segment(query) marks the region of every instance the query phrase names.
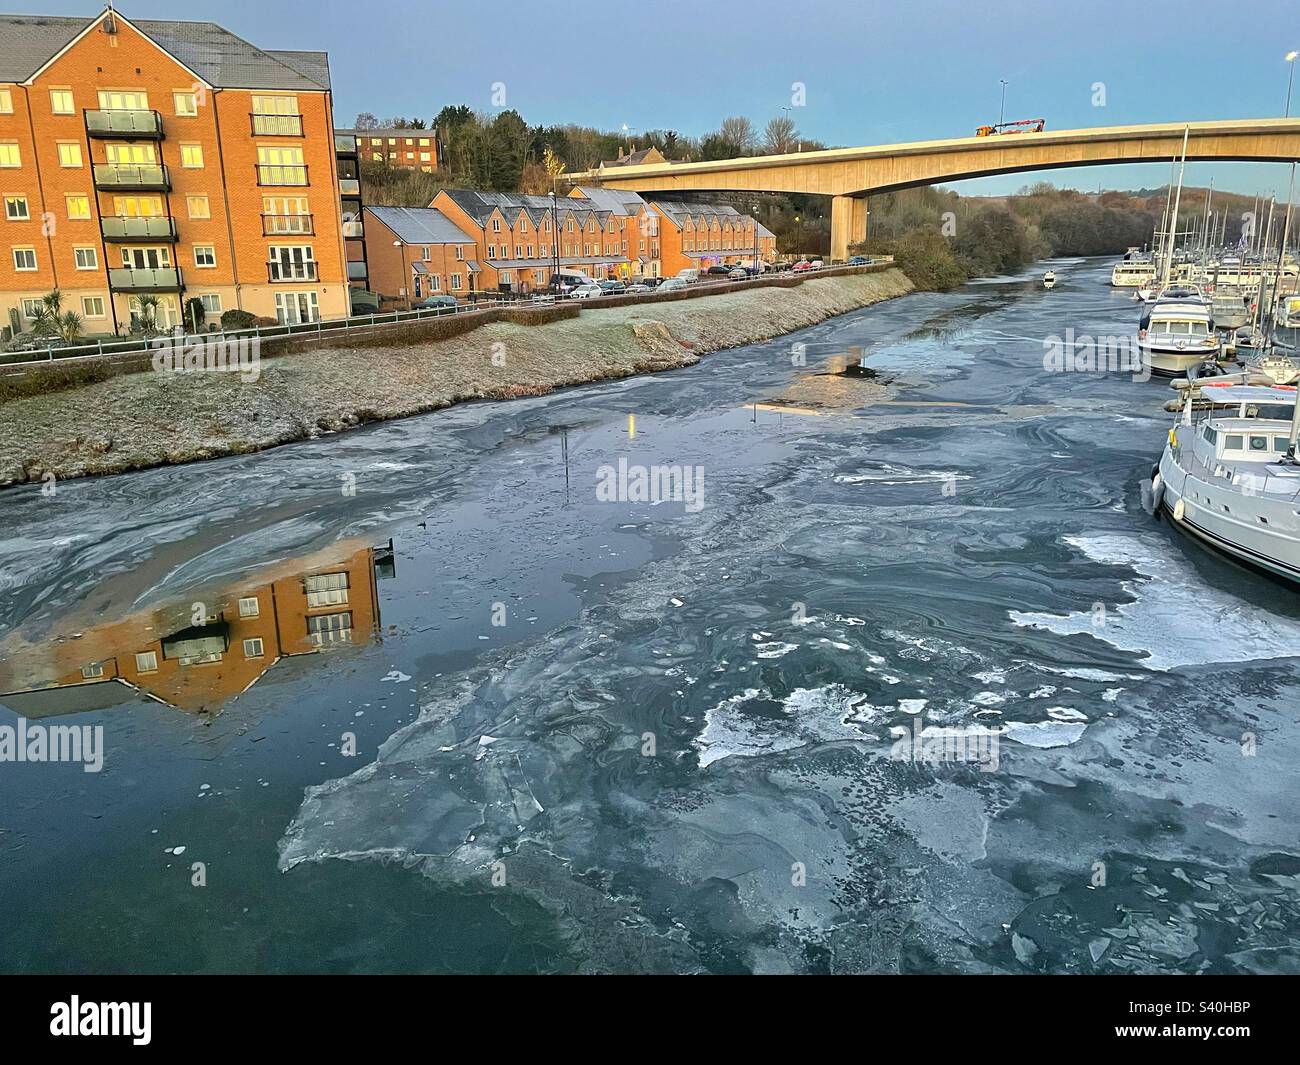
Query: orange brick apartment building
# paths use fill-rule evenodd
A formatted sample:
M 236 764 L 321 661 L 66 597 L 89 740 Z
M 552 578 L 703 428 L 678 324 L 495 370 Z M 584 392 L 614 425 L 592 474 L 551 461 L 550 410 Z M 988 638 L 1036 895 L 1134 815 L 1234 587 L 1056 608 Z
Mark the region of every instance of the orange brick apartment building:
M 0 325 L 26 330 L 39 297 L 57 287 L 88 333 L 128 332 L 143 294 L 158 296 L 160 325 L 179 324 L 187 299 L 200 298 L 210 321 L 231 308 L 286 321 L 343 316 L 348 306 L 328 62 L 324 52 L 263 50 L 212 23 L 130 20 L 109 9 L 94 18 L 0 16 L 0 292 Z

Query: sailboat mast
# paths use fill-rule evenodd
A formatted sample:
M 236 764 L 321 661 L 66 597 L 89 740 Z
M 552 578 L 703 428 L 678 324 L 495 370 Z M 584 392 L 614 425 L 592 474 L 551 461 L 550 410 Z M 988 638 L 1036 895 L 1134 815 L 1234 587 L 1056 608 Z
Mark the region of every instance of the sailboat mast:
M 1176 232 L 1181 199 L 1181 195 L 1185 171 L 1186 156 L 1190 127 L 1185 125 L 1182 151 L 1177 190 L 1175 197 L 1171 219 L 1169 242 L 1169 253 L 1165 265 L 1163 287 L 1168 286 L 1172 265 L 1172 261 L 1174 250 L 1174 232 Z

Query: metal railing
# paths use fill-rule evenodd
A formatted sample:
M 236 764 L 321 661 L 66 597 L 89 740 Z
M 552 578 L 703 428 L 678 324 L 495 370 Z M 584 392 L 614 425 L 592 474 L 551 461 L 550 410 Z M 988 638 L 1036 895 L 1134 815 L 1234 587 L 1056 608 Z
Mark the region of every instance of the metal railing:
M 546 306 L 569 302 L 568 297 L 557 293 L 546 292 L 526 295 L 509 295 L 494 293 L 475 293 L 473 302 L 461 303 L 454 307 L 400 310 L 311 322 L 202 333 L 197 336 L 215 340 L 248 338 L 271 339 L 314 334 L 321 336 L 367 331 L 435 318 L 485 313 L 501 306 Z M 113 356 L 150 355 L 157 350 L 156 344 L 136 338 L 121 340 L 98 340 L 93 343 L 36 349 L 31 352 L 0 353 L 0 373 L 11 368 L 37 368 L 58 361 L 87 361 Z M 723 285 L 755 284 L 774 277 L 809 277 L 782 271 L 750 278 L 746 281 L 695 282 L 688 287 L 691 292 L 705 291 Z M 892 257 L 882 257 L 868 264 L 848 269 L 864 272 L 892 262 Z M 577 306 L 600 307 L 601 297 L 571 301 Z M 5 361 L 17 354 L 31 354 L 31 359 Z M 656 293 L 632 294 L 646 299 Z
M 314 235 L 314 218 L 313 214 L 280 215 L 262 214 L 263 235 L 267 236 L 280 235 Z
M 122 267 L 108 270 L 110 288 L 120 291 L 178 291 L 184 287 L 179 267 L 151 268 Z
M 250 113 L 252 135 L 265 136 L 294 136 L 301 137 L 303 133 L 302 115 L 298 114 L 272 114 Z
M 254 164 L 259 186 L 309 186 L 307 165 L 295 164 Z
M 303 281 L 316 281 L 318 273 L 317 264 L 313 261 L 292 261 L 288 262 L 273 260 L 267 263 L 268 271 L 268 281 L 272 283 Z

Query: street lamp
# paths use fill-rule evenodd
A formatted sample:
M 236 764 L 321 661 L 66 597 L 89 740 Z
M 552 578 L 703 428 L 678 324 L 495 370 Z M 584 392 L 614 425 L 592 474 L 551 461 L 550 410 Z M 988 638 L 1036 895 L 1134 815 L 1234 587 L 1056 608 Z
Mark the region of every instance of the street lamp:
M 407 308 L 408 311 L 412 310 L 411 287 L 413 283 L 413 278 L 409 276 L 405 278 L 406 284 L 405 288 Z M 401 240 L 393 240 L 393 246 L 400 249 L 404 247 Z
M 1004 124 L 1005 116 L 1005 108 L 1006 88 L 1008 83 L 1006 79 L 1000 79 L 1000 83 L 1002 87 L 1001 94 L 1001 100 L 999 120 L 999 125 Z
M 1284 58 L 1289 67 L 1288 86 L 1286 104 L 1285 117 L 1289 117 L 1291 94 L 1295 65 L 1295 61 L 1300 54 L 1296 49 L 1288 52 Z
M 796 249 L 795 253 L 796 259 L 801 258 L 802 238 L 802 233 L 801 216 L 796 213 L 794 220 L 796 227 Z

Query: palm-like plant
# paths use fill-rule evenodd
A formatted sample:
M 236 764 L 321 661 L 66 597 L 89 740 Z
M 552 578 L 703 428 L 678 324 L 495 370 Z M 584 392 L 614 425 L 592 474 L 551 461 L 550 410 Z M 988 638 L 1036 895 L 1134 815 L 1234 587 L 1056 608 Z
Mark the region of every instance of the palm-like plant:
M 57 317 L 57 326 L 59 335 L 65 343 L 73 344 L 81 337 L 83 322 L 82 317 L 73 310 L 68 310 Z
M 33 335 L 43 338 L 52 338 L 61 334 L 60 321 L 60 314 L 62 299 L 61 290 L 55 289 L 43 297 L 34 315 L 31 330 Z
M 160 304 L 158 296 L 151 294 L 138 296 L 135 316 L 139 329 L 146 338 L 158 334 L 158 311 Z

